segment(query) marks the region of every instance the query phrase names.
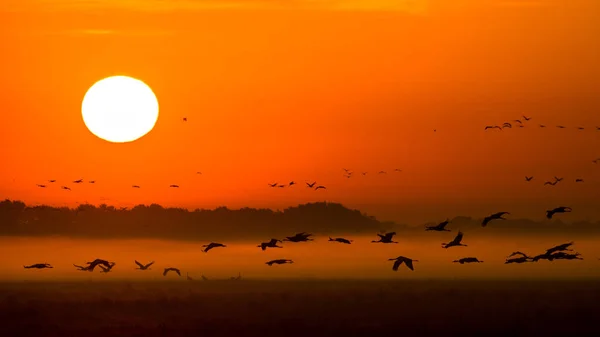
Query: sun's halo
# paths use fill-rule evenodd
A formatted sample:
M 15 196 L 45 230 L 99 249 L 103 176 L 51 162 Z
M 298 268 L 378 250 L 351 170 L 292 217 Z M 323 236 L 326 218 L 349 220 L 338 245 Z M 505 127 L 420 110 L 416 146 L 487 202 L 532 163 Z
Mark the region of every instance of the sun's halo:
M 157 98 L 149 86 L 140 80 L 126 76 L 111 76 L 94 83 L 85 94 L 82 104 L 82 117 L 87 128 L 96 136 L 109 142 L 122 143 L 134 141 L 142 137 L 152 130 L 157 121 L 159 108 Z

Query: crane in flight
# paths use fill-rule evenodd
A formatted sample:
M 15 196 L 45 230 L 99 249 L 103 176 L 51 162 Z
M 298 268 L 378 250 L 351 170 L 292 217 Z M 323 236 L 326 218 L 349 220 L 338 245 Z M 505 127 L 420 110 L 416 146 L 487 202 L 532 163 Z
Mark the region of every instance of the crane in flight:
M 168 267 L 170 268 L 164 268 L 163 275 L 164 276 L 165 276 L 171 271 L 175 272 L 176 273 L 180 276 L 181 276 L 181 273 L 179 269 L 178 268 Z
M 226 245 L 220 243 L 216 243 L 212 242 L 211 243 L 207 245 L 203 245 L 202 247 L 206 248 L 202 250 L 202 251 L 206 253 L 212 249 L 215 248 L 222 247 L 226 247 Z
M 273 264 L 277 264 L 279 265 L 288 263 L 290 264 L 294 263 L 294 261 L 289 259 L 275 259 L 277 260 L 272 260 L 265 263 L 266 264 L 269 266 L 272 266 Z
M 552 219 L 555 213 L 565 213 L 572 212 L 572 208 L 563 206 L 560 207 L 558 207 L 551 210 L 547 210 L 546 212 L 546 216 L 548 219 Z
M 503 218 L 503 215 L 508 215 L 511 213 L 507 212 L 498 212 L 484 218 L 482 222 L 482 227 L 488 226 L 487 225 L 488 223 L 493 220 L 508 220 L 505 218 Z
M 50 264 L 46 263 L 39 263 L 37 264 L 33 264 L 28 266 L 24 266 L 25 269 L 49 269 L 53 268 Z
M 370 242 L 375 243 L 386 243 L 384 244 L 391 243 L 399 243 L 392 240 L 396 232 L 388 232 L 390 233 L 380 234 L 378 232 L 377 236 L 378 235 L 380 239 L 378 240 L 373 240 Z
M 396 258 L 390 258 L 389 261 L 395 261 L 392 267 L 393 272 L 394 271 L 398 271 L 400 265 L 404 263 L 407 267 L 409 269 L 414 272 L 413 262 L 418 262 L 418 260 L 414 260 L 403 256 L 399 256 Z
M 451 241 L 447 243 L 443 243 L 442 246 L 444 248 L 449 248 L 455 246 L 468 246 L 466 245 L 461 243 L 463 238 L 463 233 L 460 231 L 459 231 L 455 238 Z
M 151 262 L 145 265 L 144 265 L 136 260 L 134 260 L 135 263 L 138 267 L 135 269 L 142 270 L 149 270 L 150 266 L 154 264 L 154 261 Z
M 485 262 L 479 260 L 475 257 L 467 257 L 456 260 L 455 260 L 452 262 L 457 263 L 463 264 L 468 263 L 480 263 Z
M 425 230 L 428 231 L 449 231 L 451 230 L 444 228 L 451 222 L 450 219 L 446 219 L 446 220 L 442 222 L 435 226 L 426 226 Z
M 264 252 L 267 248 L 284 248 L 282 247 L 277 245 L 278 241 L 280 243 L 282 243 L 282 241 L 277 239 L 272 238 L 271 240 L 267 242 L 263 242 L 259 245 L 256 247 L 260 247 Z
M 353 240 L 349 240 L 344 238 L 332 238 L 330 236 L 328 241 L 337 242 L 345 244 L 352 244 L 350 243 L 354 241 Z

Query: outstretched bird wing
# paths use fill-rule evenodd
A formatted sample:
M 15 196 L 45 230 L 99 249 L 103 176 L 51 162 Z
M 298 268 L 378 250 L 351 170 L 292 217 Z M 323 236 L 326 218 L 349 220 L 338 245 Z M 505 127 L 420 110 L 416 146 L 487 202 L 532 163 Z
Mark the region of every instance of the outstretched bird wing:
M 413 262 L 413 261 L 409 259 L 405 259 L 404 262 L 409 269 L 413 271 L 414 271 Z
M 134 260 L 135 264 L 136 264 L 141 268 L 145 267 L 141 264 L 141 263 L 136 260 Z
M 404 261 L 400 259 L 395 261 L 393 267 L 392 266 L 393 271 L 398 271 L 399 266 L 404 262 Z
M 149 263 L 144 267 L 147 268 L 148 268 L 156 262 L 153 261 Z

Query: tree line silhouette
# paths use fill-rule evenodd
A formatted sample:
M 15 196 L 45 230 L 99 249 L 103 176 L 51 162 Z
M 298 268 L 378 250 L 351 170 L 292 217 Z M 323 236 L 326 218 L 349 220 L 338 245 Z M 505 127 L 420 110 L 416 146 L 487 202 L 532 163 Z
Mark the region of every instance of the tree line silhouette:
M 370 235 L 385 231 L 395 231 L 400 235 L 404 233 L 419 237 L 419 233 L 426 235 L 425 226 L 412 226 L 382 221 L 357 210 L 347 208 L 339 203 L 321 202 L 303 204 L 281 210 L 246 208 L 234 210 L 222 206 L 212 210 L 198 209 L 191 211 L 181 208 L 166 208 L 157 204 L 140 205 L 130 208 L 118 208 L 104 204 L 97 206 L 83 203 L 76 208 L 46 206 L 28 206 L 20 201 L 3 200 L 0 204 L 0 236 L 58 236 L 96 238 L 146 238 L 184 240 L 230 240 L 263 239 L 267 237 L 281 237 L 298 232 L 310 232 L 319 235 L 347 234 Z M 537 221 L 525 219 L 505 220 L 494 226 L 492 235 L 504 234 L 535 235 L 567 234 L 572 235 L 600 235 L 600 222 L 593 223 L 585 221 L 568 224 L 558 220 L 549 220 Z M 481 219 L 462 216 L 457 216 L 450 220 L 448 228 L 462 230 L 471 229 L 474 234 L 480 233 L 486 235 L 481 229 Z

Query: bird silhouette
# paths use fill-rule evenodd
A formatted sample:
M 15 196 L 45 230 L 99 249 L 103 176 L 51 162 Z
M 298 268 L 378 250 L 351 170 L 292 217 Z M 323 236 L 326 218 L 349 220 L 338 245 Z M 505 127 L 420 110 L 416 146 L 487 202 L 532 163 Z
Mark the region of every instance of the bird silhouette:
M 77 183 L 78 184 L 83 182 L 83 179 L 81 179 L 73 181 L 73 183 Z
M 138 265 L 138 268 L 135 269 L 144 270 L 149 270 L 149 267 L 154 264 L 154 261 L 151 262 L 145 265 L 142 264 L 136 260 L 135 259 L 135 264 Z
M 510 123 L 504 123 L 502 126 L 502 128 L 512 128 L 512 124 Z
M 49 183 L 54 183 L 57 181 L 53 179 L 54 180 L 48 180 Z
M 577 129 L 579 130 L 583 130 L 586 128 L 582 127 L 578 127 Z
M 455 246 L 468 246 L 466 245 L 461 243 L 461 242 L 463 238 L 463 233 L 460 231 L 459 231 L 455 238 L 451 241 L 447 243 L 443 243 L 442 246 L 444 248 L 449 248 Z
M 70 188 L 65 186 L 61 186 L 62 189 L 70 191 L 72 190 Z
M 88 267 L 90 266 L 86 267 L 73 264 L 73 266 L 77 268 L 78 271 L 91 271 L 89 272 L 93 271 Z
M 163 275 L 164 276 L 165 276 L 169 273 L 168 272 L 172 271 L 176 273 L 180 276 L 181 276 L 180 270 L 178 268 L 174 268 L 170 267 L 168 268 L 164 268 Z
M 354 240 L 350 240 L 343 238 L 331 238 L 330 236 L 328 241 L 330 241 L 337 242 L 347 244 L 352 244 L 350 243 Z
M 399 256 L 396 258 L 390 258 L 389 261 L 395 261 L 392 268 L 393 271 L 398 271 L 399 266 L 403 264 L 404 263 L 407 267 L 409 269 L 414 272 L 413 262 L 418 262 L 418 260 L 414 260 L 403 256 Z
M 293 236 L 284 238 L 283 242 L 284 241 L 295 242 L 301 242 L 312 241 L 314 240 L 308 237 L 312 236 L 313 235 L 311 234 L 303 232 L 302 233 L 298 233 Z
M 269 242 L 263 242 L 259 245 L 256 247 L 260 247 L 264 252 L 267 248 L 282 248 L 282 247 L 277 245 L 278 242 L 282 243 L 282 241 L 277 239 L 272 238 Z
M 556 127 L 562 129 L 567 128 L 565 126 L 559 125 Z
M 44 269 L 53 268 L 50 264 L 46 263 L 39 263 L 37 264 L 30 265 L 28 266 L 24 266 L 25 269 Z
M 379 171 L 378 174 L 387 174 L 387 172 L 385 171 Z
M 316 187 L 315 186 L 315 190 L 323 189 L 327 189 L 325 188 L 327 187 L 320 185 Z
M 457 263 L 463 264 L 468 263 L 480 263 L 485 262 L 479 260 L 475 257 L 467 257 L 456 260 L 455 260 L 452 262 Z
M 368 172 L 362 172 L 360 173 L 364 176 L 366 176 Z
M 522 116 L 525 121 L 528 121 L 532 119 L 528 117 L 527 117 L 524 115 Z
M 546 126 L 542 124 L 540 124 L 539 127 L 541 128 L 545 128 Z
M 508 258 L 505 262 L 505 264 L 518 263 L 533 262 L 532 258 L 531 258 L 527 256 L 519 256 L 521 257 L 512 258 Z
M 112 265 L 114 265 L 114 262 L 110 262 L 106 260 L 100 259 L 95 259 L 94 261 L 85 263 L 88 264 L 88 268 L 92 271 L 94 270 L 96 266 L 101 265 L 107 268 L 112 268 Z
M 132 185 L 132 188 L 140 188 L 140 186 L 138 185 Z
M 579 178 L 575 180 L 576 183 L 580 182 L 584 182 L 584 180 Z
M 534 178 L 533 176 L 527 177 L 529 176 L 525 176 L 526 181 L 529 182 Z
M 482 227 L 483 227 L 487 226 L 488 223 L 493 220 L 508 220 L 505 218 L 503 218 L 503 215 L 508 215 L 511 213 L 507 212 L 498 212 L 484 218 L 482 222 Z
M 378 240 L 374 240 L 370 242 L 374 243 L 399 243 L 392 240 L 396 232 L 388 232 L 390 233 L 380 234 L 376 234 L 381 238 Z
M 289 184 L 289 186 L 292 186 L 296 184 L 294 181 L 291 181 Z
M 95 184 L 95 182 L 96 181 L 92 180 L 88 182 L 91 184 Z
M 561 177 L 561 178 L 554 176 L 556 177 L 554 177 L 556 182 L 561 182 L 564 178 Z
M 196 281 L 191 277 L 190 277 L 188 272 L 186 272 L 186 279 L 189 281 Z
M 502 130 L 502 128 L 500 126 L 496 125 L 492 126 L 486 126 L 484 130 L 493 129 L 497 129 Z
M 552 219 L 553 215 L 557 213 L 563 213 L 572 212 L 572 209 L 569 207 L 560 206 L 562 207 L 558 207 L 551 210 L 547 210 L 546 212 L 546 216 L 548 219 Z
M 106 273 L 111 272 L 113 267 L 114 267 L 115 263 L 113 262 L 111 262 L 109 266 L 110 267 L 105 267 L 102 265 L 98 265 L 98 267 L 102 270 L 99 272 L 103 273 Z
M 46 188 L 46 185 L 41 184 L 37 184 L 38 187 L 42 188 Z
M 315 186 L 316 182 L 310 183 L 306 182 L 307 187 L 309 188 L 313 188 Z
M 185 122 L 187 122 L 187 117 L 183 117 L 182 120 Z
M 270 182 L 268 185 L 273 188 L 278 186 L 278 183 L 277 182 L 272 184 Z
M 450 231 L 449 229 L 445 229 L 445 228 L 451 221 L 448 219 L 446 219 L 446 220 L 442 222 L 435 226 L 426 226 L 425 230 L 428 231 Z
M 528 257 L 528 255 L 519 251 L 517 251 L 512 253 L 506 258 L 514 257 L 512 256 L 520 255 L 526 257 Z
M 549 185 L 554 186 L 558 183 L 558 181 L 550 182 L 551 181 L 547 181 L 543 184 L 545 185 Z
M 555 246 L 549 249 L 547 249 L 546 254 L 551 254 L 555 252 L 562 251 L 572 251 L 572 250 L 568 248 L 574 244 L 574 242 L 569 242 L 559 245 Z
M 220 243 L 216 243 L 212 242 L 211 243 L 207 245 L 205 245 L 201 246 L 206 248 L 203 250 L 202 251 L 206 253 L 210 250 L 214 248 L 222 247 L 226 247 L 226 245 Z
M 522 121 L 518 119 L 513 120 L 514 122 L 522 124 Z
M 279 264 L 294 263 L 294 261 L 293 260 L 285 259 L 275 259 L 277 260 L 272 260 L 265 263 L 266 264 L 270 266 L 272 266 L 274 264 Z
M 171 185 L 168 187 L 173 188 L 179 188 L 179 185 Z

